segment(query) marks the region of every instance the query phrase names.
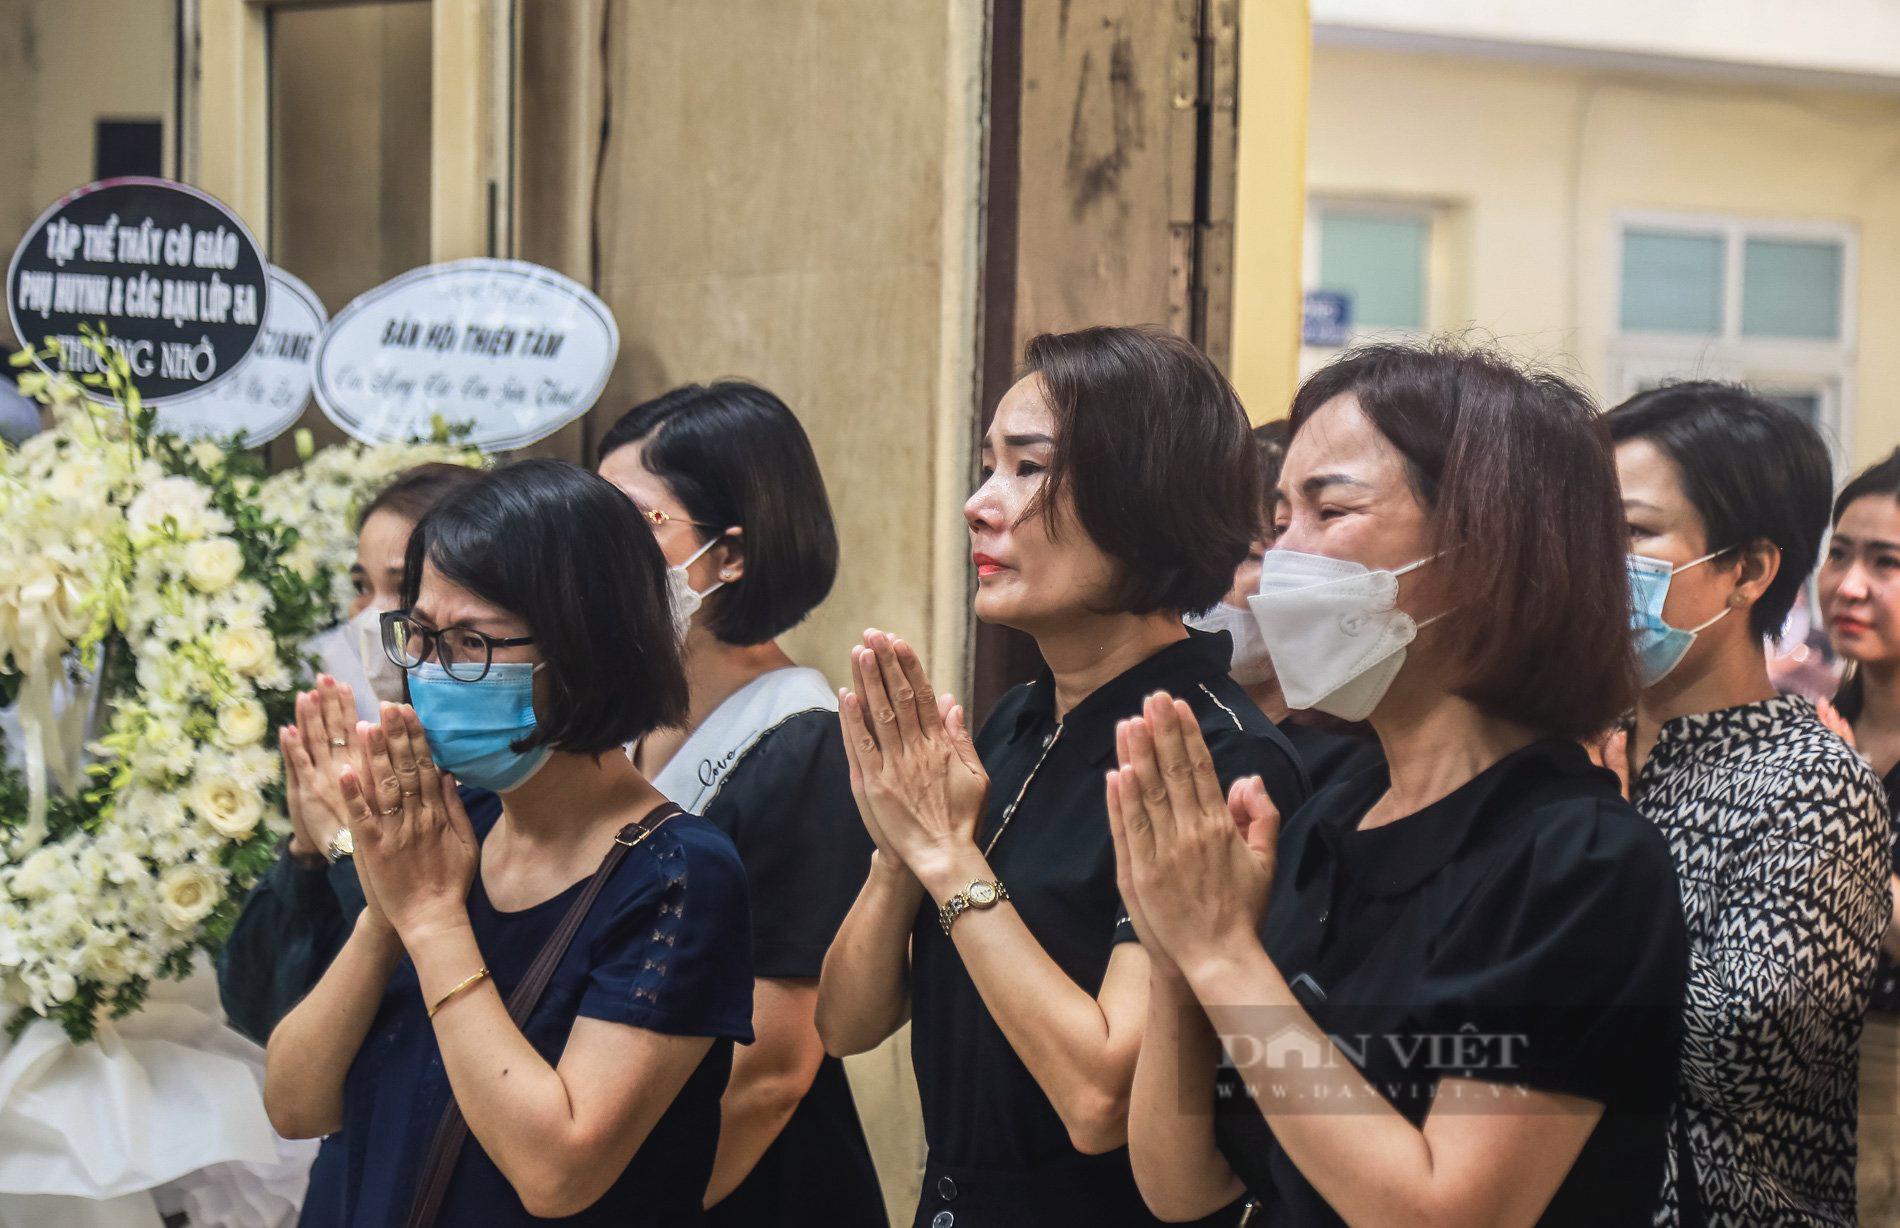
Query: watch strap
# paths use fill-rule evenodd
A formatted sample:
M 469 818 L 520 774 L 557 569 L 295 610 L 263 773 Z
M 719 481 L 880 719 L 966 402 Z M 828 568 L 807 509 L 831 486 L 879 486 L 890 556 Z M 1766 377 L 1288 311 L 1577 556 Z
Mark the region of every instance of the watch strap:
M 999 880 L 976 880 L 950 897 L 938 909 L 940 926 L 947 937 L 950 933 L 952 925 L 965 911 L 989 909 L 1011 898 L 1007 889 Z M 986 886 L 993 889 L 995 895 L 987 904 L 977 904 L 971 897 L 971 891 L 979 886 Z

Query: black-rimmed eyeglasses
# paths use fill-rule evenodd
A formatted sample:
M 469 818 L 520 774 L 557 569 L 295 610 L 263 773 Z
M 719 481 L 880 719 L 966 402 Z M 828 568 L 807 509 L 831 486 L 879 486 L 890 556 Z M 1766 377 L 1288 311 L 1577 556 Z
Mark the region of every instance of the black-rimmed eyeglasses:
M 380 617 L 381 638 L 386 657 L 405 670 L 412 670 L 434 658 L 452 679 L 467 682 L 479 681 L 488 673 L 495 649 L 534 644 L 534 637 L 495 637 L 471 628 L 456 626 L 438 629 L 417 622 L 408 609 L 383 613 Z

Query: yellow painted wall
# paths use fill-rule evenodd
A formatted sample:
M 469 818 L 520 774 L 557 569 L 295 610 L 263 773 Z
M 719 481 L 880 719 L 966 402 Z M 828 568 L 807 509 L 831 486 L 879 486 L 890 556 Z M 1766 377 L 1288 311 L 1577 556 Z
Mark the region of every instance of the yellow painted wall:
M 851 643 L 871 624 L 912 637 L 945 687 L 962 687 L 970 621 L 963 517 L 975 417 L 976 231 L 980 160 L 983 5 L 977 0 L 928 5 L 846 0 L 811 6 L 774 0 L 740 0 L 714 14 L 692 1 L 628 6 L 638 19 L 614 30 L 607 47 L 613 115 L 593 209 L 599 240 L 597 290 L 616 314 L 623 341 L 620 363 L 591 425 L 596 438 L 625 407 L 681 383 L 741 375 L 780 393 L 807 427 L 826 478 L 841 536 L 841 569 L 830 600 L 784 642 L 796 658 L 842 680 Z M 849 1069 L 894 1219 L 905 1223 L 916 1201 L 923 1144 L 906 1031 L 875 1052 L 853 1060 Z
M 1281 418 L 1295 388 L 1301 320 L 1301 260 L 1311 39 L 1307 0 L 1243 0 L 1239 22 L 1240 55 L 1237 130 L 1234 256 L 1232 382 L 1255 423 Z
M 163 166 L 169 172 L 174 144 L 174 5 L 145 0 L 0 0 L 0 256 L 10 255 L 14 244 L 40 213 L 66 191 L 92 180 L 94 167 L 94 123 L 100 119 L 159 119 L 165 124 Z
M 1616 260 L 1612 215 L 1625 208 L 1848 223 L 1859 234 L 1858 361 L 1853 376 L 1851 465 L 1864 464 L 1900 442 L 1900 353 L 1884 342 L 1900 328 L 1900 98 L 1646 76 L 1468 58 L 1320 46 L 1313 57 L 1307 184 L 1312 195 L 1390 196 L 1439 202 L 1453 210 L 1458 222 L 1445 254 L 1446 296 L 1464 311 L 1439 325 L 1471 324 L 1524 354 L 1570 361 L 1600 391 L 1606 375 Z

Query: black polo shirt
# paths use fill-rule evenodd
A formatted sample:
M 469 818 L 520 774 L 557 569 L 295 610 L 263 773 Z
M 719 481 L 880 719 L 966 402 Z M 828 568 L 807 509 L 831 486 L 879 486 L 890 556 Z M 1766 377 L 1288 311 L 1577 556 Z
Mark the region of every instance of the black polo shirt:
M 1384 766 L 1319 791 L 1282 831 L 1275 888 L 1264 930 L 1265 947 L 1306 1008 L 1364 1076 L 1363 1096 L 1381 1095 L 1417 1126 L 1424 1123 L 1440 1078 L 1470 1076 L 1497 1088 L 1504 1112 L 1523 1088 L 1586 1097 L 1607 1107 L 1540 1223 L 1551 1225 L 1647 1225 L 1660 1199 L 1667 1109 L 1675 1086 L 1688 948 L 1673 862 L 1661 834 L 1621 797 L 1615 780 L 1572 742 L 1542 741 L 1509 755 L 1446 797 L 1403 819 L 1362 832 L 1357 825 L 1389 785 Z M 1232 1068 L 1223 1066 L 1215 1104 L 1220 1149 L 1264 1208 L 1255 1221 L 1281 1228 L 1342 1223 L 1288 1159 Z M 1278 1021 L 1263 1013 L 1258 1025 L 1268 1064 L 1302 1061 L 1272 1048 Z M 1356 1112 L 1345 1100 L 1327 1111 Z
M 1022 801 L 988 860 L 1024 923 L 1047 954 L 1087 993 L 1099 993 L 1114 943 L 1134 938 L 1119 897 L 1104 798 L 1105 774 L 1113 765 L 1116 722 L 1139 713 L 1144 699 L 1158 689 L 1190 703 L 1224 785 L 1248 775 L 1261 775 L 1272 798 L 1288 813 L 1305 797 L 1304 779 L 1287 741 L 1226 675 L 1231 642 L 1225 633 L 1193 633 L 1100 687 L 1058 723 L 1049 674 L 1006 694 L 975 742 L 992 780 L 979 844 L 987 846 L 1014 798 Z M 939 901 L 925 900 L 913 932 L 913 1052 L 931 1161 L 915 1223 L 940 1228 L 1044 1227 L 1060 1221 L 1114 1226 L 1155 1224 L 1136 1191 L 1125 1148 L 1089 1158 L 1076 1151 L 1060 1118 L 989 1013 L 937 917 Z

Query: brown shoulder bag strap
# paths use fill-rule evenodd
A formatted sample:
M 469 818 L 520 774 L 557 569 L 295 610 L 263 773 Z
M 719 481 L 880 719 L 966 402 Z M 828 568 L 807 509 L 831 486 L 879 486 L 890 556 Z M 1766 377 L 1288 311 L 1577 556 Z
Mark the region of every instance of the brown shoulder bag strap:
M 656 833 L 663 824 L 683 811 L 668 802 L 619 830 L 601 865 L 536 956 L 523 980 L 516 987 L 507 1002 L 508 1013 L 516 1027 L 522 1029 L 605 883 L 628 851 Z M 407 1228 L 432 1228 L 470 1130 L 452 1094 L 427 1152 L 415 1198 L 407 1222 Z

